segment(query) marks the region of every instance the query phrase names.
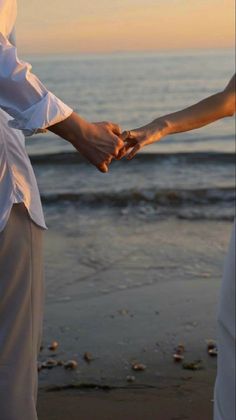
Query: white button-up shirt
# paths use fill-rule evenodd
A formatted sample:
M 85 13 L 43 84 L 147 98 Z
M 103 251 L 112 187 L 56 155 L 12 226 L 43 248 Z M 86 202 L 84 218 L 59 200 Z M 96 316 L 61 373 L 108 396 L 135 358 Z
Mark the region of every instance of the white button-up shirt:
M 25 142 L 23 134 L 27 136 L 40 132 L 45 132 L 48 127 L 65 119 L 72 113 L 72 109 L 66 105 L 50 92 L 46 88 L 32 72 L 30 64 L 19 60 L 14 42 L 14 26 L 17 12 L 16 0 L 0 0 L 0 232 L 5 227 L 13 204 L 23 202 L 34 222 L 45 229 L 45 224 L 37 185 L 31 165 L 25 149 Z

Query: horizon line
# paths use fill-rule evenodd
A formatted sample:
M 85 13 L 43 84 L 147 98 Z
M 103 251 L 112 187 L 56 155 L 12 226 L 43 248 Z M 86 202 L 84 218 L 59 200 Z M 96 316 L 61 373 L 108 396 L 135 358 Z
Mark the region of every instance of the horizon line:
M 56 52 L 52 51 L 44 52 L 34 52 L 26 51 L 22 48 L 21 54 L 27 55 L 38 56 L 43 56 L 51 55 L 55 56 L 62 55 L 68 56 L 77 55 L 109 55 L 130 54 L 134 54 L 136 53 L 141 54 L 156 53 L 187 52 L 210 51 L 216 51 L 233 50 L 235 53 L 235 45 L 224 47 L 218 47 L 214 46 L 210 47 L 191 47 L 167 48 L 163 48 L 146 50 L 123 50 L 101 51 L 69 51 L 71 52 L 66 51 Z

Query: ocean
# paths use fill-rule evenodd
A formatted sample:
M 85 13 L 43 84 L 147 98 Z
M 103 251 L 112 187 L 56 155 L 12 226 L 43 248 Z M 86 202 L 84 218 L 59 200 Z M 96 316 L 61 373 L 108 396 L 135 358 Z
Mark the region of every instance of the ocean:
M 123 161 L 112 164 L 109 175 L 101 174 L 88 164 L 64 141 L 51 134 L 39 135 L 27 140 L 27 148 L 36 173 L 46 214 L 52 208 L 74 208 L 77 215 L 78 209 L 104 209 L 108 211 L 117 210 L 124 214 L 135 208 L 136 213 L 156 218 L 171 217 L 194 219 L 232 220 L 234 216 L 235 180 L 235 127 L 234 118 L 227 118 L 202 129 L 165 138 L 160 142 L 145 148 L 132 162 Z M 131 129 L 142 125 L 161 115 L 178 110 L 202 99 L 224 88 L 234 71 L 234 50 L 200 50 L 184 52 L 122 53 L 105 55 L 49 56 L 26 57 L 33 65 L 33 70 L 47 86 L 51 90 L 85 118 L 91 121 L 111 120 L 120 124 L 123 129 Z

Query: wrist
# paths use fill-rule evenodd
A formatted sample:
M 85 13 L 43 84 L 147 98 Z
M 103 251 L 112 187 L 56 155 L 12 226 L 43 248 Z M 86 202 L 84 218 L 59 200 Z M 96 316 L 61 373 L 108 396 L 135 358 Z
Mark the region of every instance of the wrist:
M 152 131 L 152 135 L 155 139 L 155 141 L 158 141 L 169 134 L 170 134 L 170 125 L 167 119 L 163 117 L 160 117 L 155 120 L 150 124 L 150 128 L 148 128 Z
M 74 111 L 69 117 L 62 121 L 48 128 L 52 132 L 64 139 L 70 143 L 75 147 L 78 148 L 80 144 L 87 140 L 87 133 L 91 128 L 92 125 L 77 114 Z

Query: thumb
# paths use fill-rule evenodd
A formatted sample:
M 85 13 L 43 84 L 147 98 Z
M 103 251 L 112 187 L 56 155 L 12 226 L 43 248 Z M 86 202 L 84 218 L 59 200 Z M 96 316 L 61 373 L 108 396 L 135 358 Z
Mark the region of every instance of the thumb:
M 137 153 L 141 150 L 142 146 L 139 142 L 132 150 L 128 155 L 127 158 L 128 160 L 132 160 Z
M 118 157 L 117 155 L 117 160 L 120 160 L 126 155 L 130 148 L 130 146 L 126 144 L 119 152 Z

